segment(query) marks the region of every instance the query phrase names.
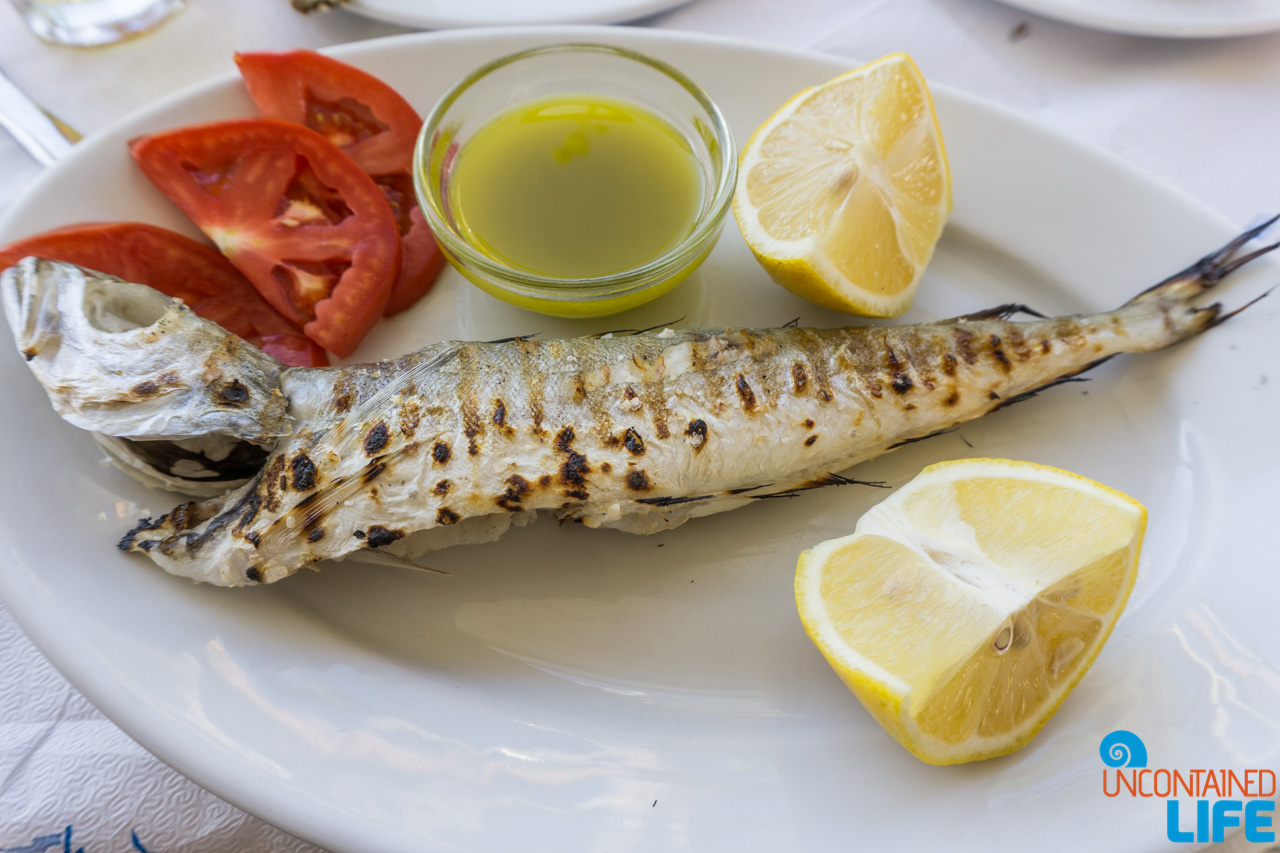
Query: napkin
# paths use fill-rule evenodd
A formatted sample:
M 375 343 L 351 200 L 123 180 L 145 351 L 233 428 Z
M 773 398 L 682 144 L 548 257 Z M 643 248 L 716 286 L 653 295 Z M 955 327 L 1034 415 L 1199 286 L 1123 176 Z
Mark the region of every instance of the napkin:
M 0 605 L 0 852 L 20 853 L 127 853 L 174 853 L 256 853 L 320 853 L 320 849 L 292 837 L 248 815 L 192 783 L 141 748 L 102 715 L 59 675 L 19 630 L 6 610 Z

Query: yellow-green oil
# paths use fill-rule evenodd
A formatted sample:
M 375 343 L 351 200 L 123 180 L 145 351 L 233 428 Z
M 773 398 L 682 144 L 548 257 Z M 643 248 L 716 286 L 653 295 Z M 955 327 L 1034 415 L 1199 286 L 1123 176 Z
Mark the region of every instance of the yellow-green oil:
M 480 251 L 511 266 L 542 275 L 566 278 L 607 276 L 640 266 L 673 249 L 690 233 L 703 199 L 702 172 L 687 141 L 665 121 L 633 103 L 592 94 L 559 96 L 524 104 L 500 115 L 482 128 L 460 149 L 448 188 L 449 205 L 462 236 Z

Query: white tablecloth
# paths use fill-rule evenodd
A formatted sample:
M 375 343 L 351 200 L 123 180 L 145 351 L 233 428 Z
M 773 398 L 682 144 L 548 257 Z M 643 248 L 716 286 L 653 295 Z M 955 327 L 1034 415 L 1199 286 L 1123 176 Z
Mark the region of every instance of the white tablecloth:
M 1012 107 L 1076 139 L 1102 147 L 1172 184 L 1243 227 L 1280 210 L 1280 170 L 1275 153 L 1280 130 L 1280 35 L 1198 41 L 1150 39 L 1097 32 L 1033 16 L 986 0 L 694 0 L 690 4 L 631 25 L 711 33 L 868 60 L 899 49 L 911 53 L 928 77 Z M 313 846 L 291 838 L 223 802 L 163 765 L 105 719 L 45 661 L 0 606 L 0 850 L 169 851 L 315 851 Z M 407 31 L 343 12 L 302 17 L 284 0 L 191 0 L 185 12 L 147 37 L 89 52 L 48 46 L 27 33 L 12 7 L 0 3 L 0 68 L 34 98 L 87 134 L 178 89 L 231 70 L 233 51 L 320 47 Z M 39 167 L 7 136 L 0 132 L 0 211 L 38 174 Z

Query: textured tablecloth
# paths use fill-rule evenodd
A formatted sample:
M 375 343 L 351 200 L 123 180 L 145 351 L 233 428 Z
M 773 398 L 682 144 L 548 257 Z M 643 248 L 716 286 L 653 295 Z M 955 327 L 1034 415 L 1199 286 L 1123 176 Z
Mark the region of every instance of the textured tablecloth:
M 1075 139 L 1095 144 L 1162 178 L 1243 227 L 1280 210 L 1280 174 L 1276 153 L 1280 132 L 1280 34 L 1206 41 L 1149 39 L 1096 32 L 1037 17 L 985 0 L 697 0 L 632 25 L 719 34 L 867 60 L 898 49 L 911 52 L 927 76 L 1014 108 Z M 0 851 L 190 851 L 315 851 L 231 806 L 164 766 L 103 717 L 47 663 L 0 606 Z M 0 2 L 0 68 L 38 101 L 87 134 L 163 96 L 231 69 L 233 51 L 325 46 L 407 31 L 343 12 L 302 17 L 284 0 L 189 0 L 189 9 L 154 33 L 122 45 L 86 51 L 50 47 L 27 33 L 11 7 Z M 0 211 L 40 170 L 12 140 L 0 132 Z M 1265 849 L 1236 839 L 1229 849 Z

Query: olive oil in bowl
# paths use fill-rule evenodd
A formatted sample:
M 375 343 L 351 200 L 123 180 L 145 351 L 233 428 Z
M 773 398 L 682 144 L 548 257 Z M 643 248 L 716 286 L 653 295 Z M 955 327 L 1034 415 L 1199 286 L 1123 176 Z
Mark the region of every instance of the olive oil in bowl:
M 736 147 L 724 117 L 704 91 L 674 67 L 635 51 L 599 44 L 562 44 L 535 48 L 498 58 L 471 73 L 444 95 L 427 116 L 415 150 L 414 178 L 419 204 L 444 253 L 454 267 L 486 293 L 515 305 L 556 316 L 587 317 L 617 313 L 661 296 L 686 278 L 707 257 L 721 233 L 736 179 Z
M 450 208 L 460 233 L 482 252 L 506 264 L 537 274 L 571 279 L 607 276 L 650 263 L 675 248 L 690 234 L 703 203 L 703 175 L 689 142 L 665 121 L 636 104 L 589 93 L 563 95 L 521 105 L 494 119 L 467 141 L 458 154 L 448 191 Z

